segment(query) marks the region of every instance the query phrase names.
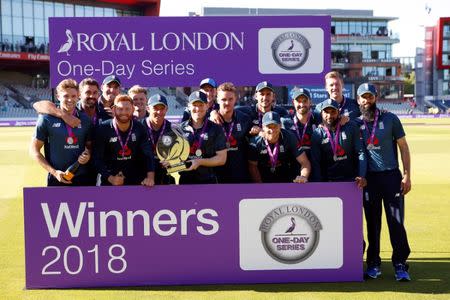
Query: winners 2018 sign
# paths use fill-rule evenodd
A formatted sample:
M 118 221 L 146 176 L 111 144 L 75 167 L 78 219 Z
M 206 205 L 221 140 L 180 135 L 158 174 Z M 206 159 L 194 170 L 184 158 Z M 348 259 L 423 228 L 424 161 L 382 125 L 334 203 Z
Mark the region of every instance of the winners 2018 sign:
M 25 188 L 24 193 L 25 246 L 26 262 L 26 288 L 54 288 L 114 286 L 197 284 L 357 281 L 362 280 L 362 196 L 355 183 L 309 183 L 305 184 L 275 184 L 210 185 L 135 187 Z
M 213 77 L 219 82 L 230 81 L 237 85 L 253 85 L 266 79 L 276 85 L 299 84 L 323 84 L 323 77 L 330 69 L 330 28 L 331 18 L 327 16 L 271 16 L 267 17 L 164 17 L 102 18 L 50 18 L 50 63 L 51 85 L 56 86 L 62 79 L 73 78 L 79 81 L 86 77 L 93 77 L 100 81 L 106 76 L 115 74 L 122 80 L 123 86 L 128 87 L 137 84 L 144 86 L 190 86 L 198 84 L 204 77 Z

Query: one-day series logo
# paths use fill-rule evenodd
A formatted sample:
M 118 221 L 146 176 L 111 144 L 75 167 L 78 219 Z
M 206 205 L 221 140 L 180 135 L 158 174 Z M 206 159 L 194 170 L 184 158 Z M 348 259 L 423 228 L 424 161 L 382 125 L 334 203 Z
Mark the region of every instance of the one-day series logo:
M 292 27 L 290 28 L 261 28 L 258 33 L 258 69 L 261 74 L 317 74 L 323 72 L 325 67 L 324 60 L 325 51 L 324 32 L 322 28 L 316 27 Z
M 322 225 L 316 214 L 306 207 L 298 205 L 283 205 L 271 210 L 264 218 L 261 223 L 259 229 L 261 232 L 261 240 L 265 250 L 271 257 L 279 262 L 286 264 L 294 264 L 305 260 L 313 254 L 319 242 L 320 232 Z
M 309 41 L 304 36 L 297 32 L 286 32 L 277 36 L 271 45 L 273 58 L 278 66 L 284 69 L 289 70 L 294 70 L 300 67 L 307 61 L 309 54 L 309 50 L 311 47 Z

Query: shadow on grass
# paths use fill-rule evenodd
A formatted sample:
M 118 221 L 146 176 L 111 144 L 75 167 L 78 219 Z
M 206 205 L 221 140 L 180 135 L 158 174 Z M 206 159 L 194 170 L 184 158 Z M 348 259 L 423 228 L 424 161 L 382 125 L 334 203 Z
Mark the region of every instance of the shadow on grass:
M 410 268 L 410 273 L 412 278 L 412 282 L 396 282 L 394 278 L 394 272 L 390 262 L 382 262 L 382 276 L 378 279 L 364 282 L 316 283 L 267 284 L 241 285 L 210 285 L 188 286 L 159 286 L 110 288 L 94 289 L 87 290 L 106 290 L 161 291 L 187 291 L 191 292 L 212 291 L 244 291 L 248 290 L 253 291 L 269 293 L 288 292 L 385 292 L 438 294 L 445 294 L 450 293 L 450 258 L 418 258 L 409 260 Z

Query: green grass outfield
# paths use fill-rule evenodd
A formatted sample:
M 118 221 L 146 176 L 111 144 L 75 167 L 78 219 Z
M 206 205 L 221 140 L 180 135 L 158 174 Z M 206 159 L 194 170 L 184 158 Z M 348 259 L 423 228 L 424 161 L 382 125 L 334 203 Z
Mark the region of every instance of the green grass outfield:
M 23 208 L 22 187 L 27 186 L 44 186 L 45 174 L 28 156 L 27 150 L 32 132 L 32 128 L 0 128 L 0 286 L 0 299 L 148 299 L 203 299 L 207 298 L 224 299 L 245 299 L 252 298 L 265 299 L 310 298 L 325 299 L 397 299 L 450 299 L 450 124 L 450 119 L 432 120 L 404 120 L 408 140 L 412 154 L 412 190 L 406 199 L 406 224 L 412 251 L 409 262 L 413 281 L 409 283 L 397 283 L 393 278 L 393 271 L 390 264 L 391 249 L 385 222 L 383 230 L 382 241 L 383 274 L 380 280 L 361 283 L 282 284 L 193 286 L 66 290 L 24 290 L 25 282 L 23 228 Z

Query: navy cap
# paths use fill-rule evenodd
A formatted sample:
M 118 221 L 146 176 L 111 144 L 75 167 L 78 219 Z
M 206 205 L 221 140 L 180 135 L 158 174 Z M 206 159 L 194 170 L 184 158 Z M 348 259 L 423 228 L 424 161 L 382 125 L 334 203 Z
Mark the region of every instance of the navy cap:
M 217 84 L 215 80 L 211 78 L 207 78 L 203 79 L 200 83 L 200 87 L 201 87 L 206 84 L 207 84 L 213 87 L 213 88 L 217 88 Z
M 262 125 L 265 126 L 272 124 L 276 124 L 280 125 L 281 123 L 280 116 L 277 112 L 271 111 L 266 113 L 265 113 L 262 119 Z
M 339 110 L 339 104 L 335 101 L 331 99 L 330 99 L 326 100 L 326 101 L 322 103 L 321 110 L 322 111 L 327 108 L 332 108 L 338 110 Z
M 260 92 L 263 89 L 267 88 L 271 90 L 273 92 L 275 92 L 273 86 L 273 85 L 266 81 L 262 81 L 264 82 L 260 82 L 256 87 L 256 92 Z
M 189 100 L 189 104 L 199 101 L 204 102 L 202 103 L 207 103 L 207 96 L 204 92 L 200 91 L 195 91 L 191 93 L 188 100 Z
M 357 94 L 358 96 L 362 96 L 363 94 L 367 93 L 371 94 L 376 97 L 377 95 L 377 91 L 375 85 L 374 85 L 370 83 L 363 83 L 358 87 Z
M 116 82 L 119 86 L 121 85 L 121 81 L 120 80 L 117 76 L 113 75 L 110 75 L 106 77 L 103 81 L 103 85 L 106 85 L 112 82 Z
M 303 95 L 307 97 L 309 99 L 311 99 L 310 93 L 308 89 L 302 88 L 298 88 L 293 91 L 293 99 L 296 100 L 299 96 Z
M 152 107 L 156 105 L 161 104 L 165 105 L 166 107 L 168 106 L 166 97 L 162 95 L 158 94 L 155 94 L 149 98 L 148 103 L 147 101 L 148 106 L 152 106 Z

